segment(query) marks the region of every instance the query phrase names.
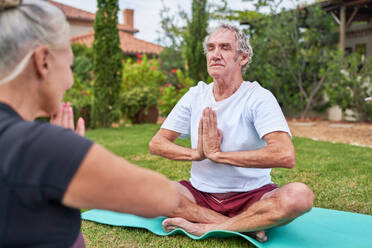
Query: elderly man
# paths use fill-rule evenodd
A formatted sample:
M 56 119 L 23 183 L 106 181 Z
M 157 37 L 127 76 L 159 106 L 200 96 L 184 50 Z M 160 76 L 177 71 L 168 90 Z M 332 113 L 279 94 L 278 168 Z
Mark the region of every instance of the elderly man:
M 211 230 L 226 230 L 251 233 L 256 239 L 262 242 L 266 241 L 265 229 L 288 223 L 311 209 L 313 204 L 313 193 L 304 183 L 295 182 L 279 187 L 271 181 L 270 172 L 272 168 L 292 168 L 295 164 L 295 153 L 288 126 L 281 110 L 274 96 L 256 82 L 243 81 L 242 71 L 252 59 L 252 50 L 246 35 L 235 26 L 222 24 L 210 32 L 204 43 L 208 72 L 214 81 L 210 84 L 200 82 L 189 90 L 176 105 L 150 143 L 150 152 L 174 160 L 192 161 L 190 182 L 184 181 L 177 183 L 181 199 L 179 206 L 163 223 L 164 230 L 170 231 L 176 228 L 183 228 L 188 232 L 199 236 Z M 173 142 L 181 135 L 191 135 L 192 148 L 181 147 Z

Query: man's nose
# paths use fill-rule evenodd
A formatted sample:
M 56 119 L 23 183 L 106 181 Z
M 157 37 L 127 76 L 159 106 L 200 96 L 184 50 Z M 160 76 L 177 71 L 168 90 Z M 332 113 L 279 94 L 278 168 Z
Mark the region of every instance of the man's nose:
M 218 47 L 214 49 L 211 53 L 211 58 L 213 59 L 217 59 L 221 58 L 221 51 Z

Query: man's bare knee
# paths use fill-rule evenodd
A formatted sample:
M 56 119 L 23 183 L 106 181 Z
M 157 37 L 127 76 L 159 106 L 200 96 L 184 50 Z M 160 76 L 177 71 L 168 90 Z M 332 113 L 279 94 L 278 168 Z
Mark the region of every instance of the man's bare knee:
M 275 193 L 276 195 L 276 192 L 280 189 L 278 188 L 274 189 L 273 190 L 266 193 L 262 196 L 260 200 L 263 200 L 274 196 Z
M 302 183 L 295 182 L 284 186 L 285 188 L 282 200 L 283 202 L 284 207 L 287 211 L 288 216 L 289 215 L 293 215 L 294 219 L 295 218 L 311 210 L 312 206 L 313 208 L 314 195 L 310 188 L 306 185 Z
M 285 220 L 289 222 L 299 216 L 311 210 L 313 203 L 314 197 L 313 193 L 310 188 L 306 185 L 302 183 L 294 182 L 295 183 L 290 183 L 272 191 L 265 194 L 260 200 L 271 198 L 275 199 L 277 205 L 275 218 Z

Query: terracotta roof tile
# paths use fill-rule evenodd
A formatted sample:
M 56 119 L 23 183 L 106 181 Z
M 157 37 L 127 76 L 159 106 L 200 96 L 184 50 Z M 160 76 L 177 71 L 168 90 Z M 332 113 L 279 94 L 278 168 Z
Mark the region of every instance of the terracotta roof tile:
M 67 5 L 57 2 L 49 0 L 48 1 L 48 2 L 54 5 L 63 11 L 67 19 L 74 20 L 84 21 L 93 23 L 96 15 L 90 12 L 86 11 Z
M 128 26 L 127 25 L 119 24 L 117 26 L 119 30 L 131 33 L 135 33 L 139 32 L 139 30 Z
M 92 24 L 92 27 L 95 19 L 95 14 L 90 12 L 86 11 L 67 5 L 57 2 L 50 0 L 48 0 L 48 2 L 54 5 L 63 11 L 68 21 L 69 20 L 80 21 L 87 22 Z M 138 29 L 121 24 L 118 24 L 118 29 L 124 31 L 131 33 L 137 33 Z
M 139 39 L 128 33 L 123 31 L 119 31 L 120 43 L 121 48 L 125 54 L 159 54 L 163 49 L 163 47 L 159 45 Z M 83 44 L 89 47 L 93 46 L 94 36 L 94 31 L 90 31 L 90 32 L 77 36 L 70 38 L 71 43 L 76 43 Z

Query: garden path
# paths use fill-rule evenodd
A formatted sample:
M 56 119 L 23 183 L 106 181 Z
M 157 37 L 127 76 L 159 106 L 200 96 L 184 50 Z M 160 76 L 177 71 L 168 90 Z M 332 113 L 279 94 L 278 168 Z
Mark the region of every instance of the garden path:
M 310 138 L 315 140 L 328 141 L 340 143 L 344 143 L 361 146 L 367 146 L 372 148 L 372 123 L 337 122 L 323 121 L 318 121 L 302 122 L 294 120 L 287 120 L 291 131 L 294 136 Z

